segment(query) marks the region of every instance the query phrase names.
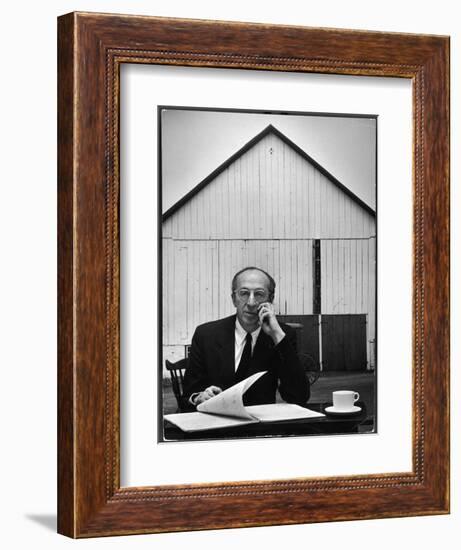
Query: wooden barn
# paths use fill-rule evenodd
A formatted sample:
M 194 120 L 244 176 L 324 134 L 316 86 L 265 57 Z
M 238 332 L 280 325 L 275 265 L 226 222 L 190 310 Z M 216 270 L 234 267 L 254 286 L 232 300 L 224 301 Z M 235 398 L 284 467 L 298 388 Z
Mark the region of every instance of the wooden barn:
M 231 280 L 235 272 L 246 266 L 258 266 L 269 272 L 277 283 L 275 304 L 278 315 L 284 320 L 299 323 L 298 347 L 318 361 L 324 371 L 353 371 L 371 369 L 375 366 L 376 228 L 375 212 L 281 132 L 269 125 L 201 182 L 163 215 L 162 231 L 163 291 L 163 358 L 173 361 L 183 358 L 197 325 L 235 313 L 231 299 Z

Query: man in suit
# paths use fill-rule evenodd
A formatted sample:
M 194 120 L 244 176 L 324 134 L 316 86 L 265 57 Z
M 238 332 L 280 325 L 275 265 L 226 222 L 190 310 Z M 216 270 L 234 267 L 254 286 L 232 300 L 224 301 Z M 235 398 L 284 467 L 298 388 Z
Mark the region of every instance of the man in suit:
M 309 397 L 309 384 L 296 352 L 295 335 L 294 330 L 284 324 L 280 324 L 275 315 L 273 303 L 275 291 L 275 282 L 269 274 L 257 267 L 248 267 L 238 272 L 234 277 L 232 283 L 232 300 L 236 310 L 236 315 L 201 325 L 197 328 L 193 336 L 188 366 L 185 373 L 184 386 L 185 408 L 192 408 L 258 371 L 269 371 L 251 386 L 244 395 L 244 405 L 274 403 L 277 387 L 281 396 L 286 402 L 304 405 Z

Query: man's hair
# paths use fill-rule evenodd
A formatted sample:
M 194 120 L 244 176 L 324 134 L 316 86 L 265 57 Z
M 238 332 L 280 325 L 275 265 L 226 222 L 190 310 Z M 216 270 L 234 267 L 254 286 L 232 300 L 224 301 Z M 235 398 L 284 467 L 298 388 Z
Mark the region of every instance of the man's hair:
M 258 271 L 264 274 L 268 279 L 269 283 L 268 287 L 269 295 L 269 300 L 272 301 L 274 297 L 276 284 L 272 276 L 262 269 L 258 267 L 253 266 L 249 266 L 242 269 L 235 274 L 232 280 L 232 294 L 236 291 L 238 276 L 247 271 L 254 270 Z

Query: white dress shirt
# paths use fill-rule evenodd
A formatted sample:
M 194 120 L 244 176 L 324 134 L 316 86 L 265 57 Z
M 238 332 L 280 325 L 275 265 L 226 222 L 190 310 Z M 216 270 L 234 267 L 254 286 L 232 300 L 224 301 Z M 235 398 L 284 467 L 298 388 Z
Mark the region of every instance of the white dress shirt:
M 246 340 L 247 331 L 242 327 L 237 318 L 236 317 L 235 330 L 235 352 L 234 359 L 235 361 L 234 365 L 235 371 L 237 371 L 243 352 L 245 346 Z M 252 355 L 258 337 L 262 327 L 258 327 L 256 330 L 251 333 L 252 339 Z M 195 398 L 202 392 L 197 392 L 190 395 L 189 402 L 193 405 L 195 405 Z
M 235 371 L 237 371 L 243 352 L 245 346 L 246 340 L 247 331 L 242 327 L 237 318 L 236 317 L 235 330 Z M 252 339 L 252 355 L 256 344 L 257 339 L 261 330 L 261 327 L 259 327 L 251 333 Z

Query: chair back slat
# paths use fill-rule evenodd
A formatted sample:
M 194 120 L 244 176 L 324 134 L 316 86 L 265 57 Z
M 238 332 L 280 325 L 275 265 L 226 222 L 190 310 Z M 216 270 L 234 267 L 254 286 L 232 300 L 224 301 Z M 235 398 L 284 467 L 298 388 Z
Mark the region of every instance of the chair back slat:
M 181 411 L 183 404 L 183 396 L 184 374 L 188 364 L 188 359 L 186 358 L 178 361 L 174 363 L 168 360 L 165 361 L 166 368 L 170 373 L 173 392 L 175 396 L 177 403 L 178 407 L 178 411 Z

